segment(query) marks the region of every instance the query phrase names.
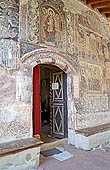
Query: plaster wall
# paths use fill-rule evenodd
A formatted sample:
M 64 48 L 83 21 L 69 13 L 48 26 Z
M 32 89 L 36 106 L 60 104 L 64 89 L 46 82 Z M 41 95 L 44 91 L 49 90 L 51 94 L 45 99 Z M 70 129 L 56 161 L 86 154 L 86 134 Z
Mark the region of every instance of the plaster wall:
M 19 2 L 18 0 L 12 1 L 5 0 L 1 2 L 3 13 L 2 19 L 0 19 L 0 63 L 0 141 L 1 143 L 13 140 L 30 137 L 33 135 L 32 124 L 32 68 L 38 64 L 45 63 L 52 64 L 57 66 L 68 74 L 68 96 L 69 127 L 70 137 L 73 132 L 70 130 L 80 129 L 84 127 L 89 127 L 110 122 L 110 104 L 109 100 L 110 84 L 108 72 L 110 68 L 109 64 L 110 58 L 110 24 L 103 16 L 89 8 L 77 0 L 59 1 L 61 0 L 43 2 L 45 0 L 22 0 Z M 53 11 L 53 16 L 52 20 L 56 27 L 51 27 L 47 29 L 47 20 L 49 17 L 48 11 Z M 49 35 L 49 29 L 53 28 L 53 34 Z

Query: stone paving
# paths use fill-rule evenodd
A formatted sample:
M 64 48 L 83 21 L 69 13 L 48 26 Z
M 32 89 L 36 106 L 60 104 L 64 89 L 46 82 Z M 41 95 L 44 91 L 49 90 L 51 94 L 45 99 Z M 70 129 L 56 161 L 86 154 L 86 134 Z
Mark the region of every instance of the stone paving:
M 92 149 L 94 151 L 95 150 L 99 150 L 110 153 L 110 143 L 109 142 L 103 145 L 101 145 L 97 147 Z
M 87 151 L 81 150 L 69 145 L 65 146 L 65 150 L 73 154 L 73 157 L 69 159 L 62 162 L 59 161 L 54 159 L 51 157 L 45 157 L 41 155 L 40 162 L 40 166 L 36 169 L 39 170 L 110 170 L 110 144 L 105 144 L 107 145 L 100 146 L 91 150 L 92 151 Z

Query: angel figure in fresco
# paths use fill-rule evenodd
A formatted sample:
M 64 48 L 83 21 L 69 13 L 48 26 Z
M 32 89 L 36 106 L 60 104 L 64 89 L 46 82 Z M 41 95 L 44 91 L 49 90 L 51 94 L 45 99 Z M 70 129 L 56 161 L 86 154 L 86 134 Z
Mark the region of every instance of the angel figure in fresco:
M 50 8 L 48 8 L 47 13 L 48 13 L 47 17 L 45 21 L 44 27 L 44 31 L 46 36 L 46 41 L 49 42 L 55 42 L 55 36 L 56 32 L 55 27 L 55 12 Z

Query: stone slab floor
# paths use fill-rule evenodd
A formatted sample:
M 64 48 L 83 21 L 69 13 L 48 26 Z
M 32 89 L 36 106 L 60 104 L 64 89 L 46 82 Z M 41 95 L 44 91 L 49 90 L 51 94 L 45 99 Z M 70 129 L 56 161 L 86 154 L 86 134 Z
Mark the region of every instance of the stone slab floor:
M 67 145 L 66 147 L 65 145 L 65 150 L 71 152 L 69 153 L 73 154 L 73 157 L 69 159 L 62 162 L 61 162 L 50 157 L 44 157 L 42 154 L 40 160 L 40 166 L 36 169 L 39 170 L 110 170 L 110 147 L 102 148 L 103 147 L 89 151 L 85 151 L 81 150 L 69 145 Z

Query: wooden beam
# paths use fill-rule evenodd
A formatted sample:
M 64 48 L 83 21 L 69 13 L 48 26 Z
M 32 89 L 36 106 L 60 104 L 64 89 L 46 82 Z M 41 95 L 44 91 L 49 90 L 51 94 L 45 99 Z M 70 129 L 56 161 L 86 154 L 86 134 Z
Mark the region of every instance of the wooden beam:
M 102 8 L 104 9 L 99 9 L 100 12 L 104 14 L 109 13 L 110 13 L 110 8 Z
M 87 0 L 87 4 L 90 5 L 99 3 L 108 1 L 106 0 Z
M 110 18 L 110 13 L 104 15 L 108 18 Z
M 106 8 L 110 7 L 110 0 L 105 2 L 95 4 L 91 6 L 95 9 Z

